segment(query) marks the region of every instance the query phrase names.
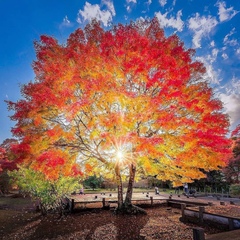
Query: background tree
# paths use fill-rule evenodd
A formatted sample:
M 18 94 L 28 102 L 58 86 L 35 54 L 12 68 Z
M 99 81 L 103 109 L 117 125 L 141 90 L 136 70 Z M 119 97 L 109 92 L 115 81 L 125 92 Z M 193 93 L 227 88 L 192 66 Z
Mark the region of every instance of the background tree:
M 193 184 L 190 186 L 198 191 L 211 192 L 221 193 L 223 192 L 221 191 L 228 192 L 229 188 L 229 182 L 227 181 L 222 169 L 218 170 L 214 170 L 206 173 L 206 178 L 198 180 L 195 180 Z
M 234 184 L 232 183 L 239 184 L 240 182 L 240 123 L 233 132 L 232 130 L 231 138 L 232 142 L 231 150 L 232 148 L 232 154 L 230 158 L 229 162 L 226 168 L 223 170 L 225 175 L 228 182 Z
M 23 99 L 15 103 L 8 101 L 9 109 L 16 111 L 11 120 L 18 121 L 12 132 L 22 140 L 16 149 L 18 156 L 18 161 L 22 161 L 27 166 L 45 175 L 47 179 L 58 178 L 60 171 L 67 175 L 72 173 L 78 164 L 83 172 L 100 173 L 114 175 L 118 186 L 118 209 L 128 209 L 131 204 L 133 184 L 136 174 L 155 175 L 164 181 L 170 180 L 177 184 L 184 182 L 190 182 L 197 178 L 205 177 L 201 169 L 208 171 L 216 169 L 225 164 L 226 159 L 228 142 L 225 136 L 228 130 L 228 120 L 226 115 L 222 114 L 222 106 L 220 101 L 214 98 L 212 91 L 208 84 L 202 77 L 205 72 L 203 64 L 192 60 L 194 51 L 185 49 L 183 44 L 176 35 L 165 37 L 157 19 L 153 20 L 114 26 L 109 30 L 104 30 L 97 21 L 93 21 L 83 29 L 78 29 L 70 35 L 65 45 L 61 45 L 52 37 L 42 36 L 40 42 L 35 43 L 37 59 L 33 64 L 36 77 L 34 82 L 22 86 Z M 122 180 L 123 176 L 128 176 L 128 188 L 125 201 L 122 192 Z
M 91 176 L 90 176 L 83 181 L 84 186 L 88 188 L 92 188 L 93 190 L 97 188 L 100 188 L 101 185 L 103 181 L 104 180 L 100 177 L 98 177 L 95 175 Z
M 9 190 L 11 186 L 10 181 L 10 177 L 8 173 L 8 171 L 11 171 L 17 168 L 16 163 L 14 160 L 14 156 L 12 153 L 11 149 L 12 145 L 17 143 L 17 140 L 15 139 L 5 139 L 0 146 L 0 192 L 5 193 L 7 193 Z

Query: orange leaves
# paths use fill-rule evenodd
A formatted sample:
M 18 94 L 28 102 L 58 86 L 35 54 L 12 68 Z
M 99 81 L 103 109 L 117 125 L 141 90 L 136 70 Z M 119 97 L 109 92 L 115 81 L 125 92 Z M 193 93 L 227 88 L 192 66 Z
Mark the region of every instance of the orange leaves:
M 49 138 L 53 140 L 52 142 L 57 140 L 63 136 L 64 132 L 61 127 L 62 126 L 57 125 L 55 126 L 54 127 L 47 130 L 46 133 Z
M 66 45 L 61 45 L 51 37 L 43 36 L 40 42 L 35 44 L 37 59 L 33 65 L 36 76 L 35 82 L 25 85 L 22 90 L 25 99 L 15 103 L 9 102 L 9 108 L 15 111 L 12 119 L 18 121 L 13 131 L 16 135 L 23 137 L 27 136 L 29 140 L 21 143 L 27 143 L 29 156 L 21 155 L 27 162 L 32 158 L 33 165 L 50 177 L 62 174 L 77 174 L 79 170 L 75 164 L 78 160 L 85 167 L 86 172 L 95 171 L 97 163 L 104 164 L 109 167 L 113 162 L 114 143 L 120 141 L 133 150 L 135 165 L 140 164 L 145 170 L 153 172 L 161 172 L 165 179 L 178 179 L 190 170 L 188 180 L 200 177 L 197 168 L 209 169 L 221 164 L 221 156 L 226 154 L 228 145 L 225 136 L 228 126 L 228 119 L 221 113 L 222 108 L 221 103 L 213 97 L 212 89 L 200 78 L 205 70 L 203 64 L 192 60 L 193 50 L 186 50 L 183 44 L 176 35 L 166 38 L 156 18 L 150 21 L 115 26 L 109 30 L 105 30 L 95 21 L 87 25 L 85 29 L 79 29 L 70 35 Z M 53 150 L 53 146 L 58 148 Z
M 93 166 L 88 163 L 86 163 L 85 166 L 85 174 L 88 174 L 92 172 L 93 168 Z
M 136 151 L 144 151 L 146 155 L 147 154 L 151 154 L 161 156 L 161 153 L 158 152 L 157 147 L 159 145 L 164 143 L 164 141 L 162 137 L 158 137 L 156 136 L 154 137 L 146 137 L 138 138 L 138 143 L 136 149 Z
M 41 116 L 37 115 L 39 116 L 36 116 L 35 120 L 34 118 L 34 123 L 37 127 L 38 126 L 42 123 L 42 119 Z

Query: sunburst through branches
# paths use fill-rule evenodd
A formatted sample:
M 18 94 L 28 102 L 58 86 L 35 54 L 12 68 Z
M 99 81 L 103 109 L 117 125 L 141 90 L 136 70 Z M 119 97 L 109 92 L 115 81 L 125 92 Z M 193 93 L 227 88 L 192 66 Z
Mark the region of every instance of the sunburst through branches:
M 112 142 L 113 150 L 113 158 L 115 162 L 115 165 L 117 165 L 122 168 L 126 167 L 133 163 L 134 161 L 134 157 L 136 157 L 136 153 L 133 152 L 133 149 L 132 144 L 133 143 L 124 141 L 117 139 L 116 139 Z

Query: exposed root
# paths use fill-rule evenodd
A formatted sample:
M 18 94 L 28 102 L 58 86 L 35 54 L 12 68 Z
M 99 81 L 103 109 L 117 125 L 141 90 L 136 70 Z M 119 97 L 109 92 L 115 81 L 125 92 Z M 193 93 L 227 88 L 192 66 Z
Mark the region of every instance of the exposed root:
M 120 208 L 117 207 L 114 211 L 115 214 L 124 214 L 135 215 L 142 214 L 146 215 L 148 213 L 145 210 L 137 206 L 130 204 L 132 205 L 124 205 Z

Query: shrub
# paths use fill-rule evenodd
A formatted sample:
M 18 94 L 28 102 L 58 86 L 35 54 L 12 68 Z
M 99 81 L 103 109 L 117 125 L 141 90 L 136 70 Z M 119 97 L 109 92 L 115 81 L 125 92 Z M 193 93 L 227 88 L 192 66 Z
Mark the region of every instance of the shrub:
M 75 177 L 67 177 L 61 176 L 57 179 L 53 181 L 46 179 L 42 173 L 29 169 L 21 167 L 18 171 L 13 171 L 11 174 L 14 179 L 18 185 L 22 192 L 27 193 L 35 200 L 40 201 L 40 207 L 42 214 L 46 214 L 49 211 L 59 211 L 60 214 L 62 214 L 62 200 L 75 190 L 80 188 L 79 179 Z
M 240 184 L 232 184 L 230 187 L 230 192 L 231 196 L 237 197 L 235 196 L 239 197 L 240 195 Z

